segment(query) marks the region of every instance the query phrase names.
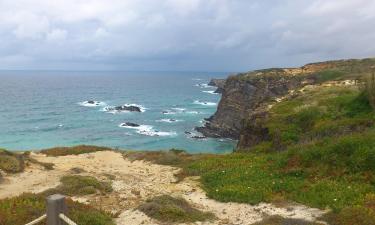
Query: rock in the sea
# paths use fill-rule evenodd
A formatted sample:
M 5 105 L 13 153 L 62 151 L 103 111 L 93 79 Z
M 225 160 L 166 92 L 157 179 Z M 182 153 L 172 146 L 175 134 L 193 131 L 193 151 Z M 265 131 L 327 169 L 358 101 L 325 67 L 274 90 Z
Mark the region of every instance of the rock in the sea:
M 90 100 L 86 102 L 89 104 L 95 104 L 95 101 Z
M 188 135 L 191 135 L 192 133 L 188 131 L 183 132 Z
M 122 125 L 124 126 L 135 127 L 140 127 L 140 125 L 135 123 L 130 122 L 126 122 Z
M 195 135 L 196 136 L 192 136 L 191 138 L 196 139 L 204 139 L 207 137 L 203 136 Z
M 119 111 L 125 111 L 138 112 L 142 112 L 141 108 L 137 106 L 133 106 L 131 105 L 129 106 L 116 106 L 114 109 L 114 110 Z

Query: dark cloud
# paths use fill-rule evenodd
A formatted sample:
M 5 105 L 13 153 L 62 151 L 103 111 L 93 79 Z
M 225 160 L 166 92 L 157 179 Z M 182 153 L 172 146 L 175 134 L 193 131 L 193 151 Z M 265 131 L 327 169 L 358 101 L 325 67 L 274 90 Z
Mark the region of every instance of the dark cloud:
M 227 0 L 67 0 L 55 1 L 37 0 L 33 1 L 23 0 L 1 0 L 0 5 L 0 69 L 49 69 L 94 70 L 98 69 L 121 70 L 193 70 L 216 71 L 242 71 L 256 68 L 300 65 L 308 62 L 339 58 L 364 57 L 375 56 L 375 47 L 373 43 L 375 36 L 375 0 L 369 0 Z

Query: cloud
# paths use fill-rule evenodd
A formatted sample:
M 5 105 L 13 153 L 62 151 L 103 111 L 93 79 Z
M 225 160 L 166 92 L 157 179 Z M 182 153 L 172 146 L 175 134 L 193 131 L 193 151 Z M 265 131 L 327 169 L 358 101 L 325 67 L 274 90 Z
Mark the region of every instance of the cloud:
M 372 43 L 375 37 L 375 14 L 375 0 L 251 0 L 130 0 L 56 0 L 52 1 L 40 0 L 0 0 L 0 69 L 85 69 L 144 70 L 168 70 L 241 71 L 265 67 L 300 65 L 309 62 L 330 59 L 375 56 L 375 48 Z

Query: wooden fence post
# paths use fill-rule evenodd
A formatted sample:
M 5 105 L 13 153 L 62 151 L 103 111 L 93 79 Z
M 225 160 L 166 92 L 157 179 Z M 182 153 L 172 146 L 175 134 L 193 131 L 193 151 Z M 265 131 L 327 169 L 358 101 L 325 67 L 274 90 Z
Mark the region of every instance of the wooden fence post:
M 48 197 L 47 198 L 47 225 L 64 225 L 64 222 L 59 218 L 59 214 L 61 213 L 65 214 L 67 210 L 67 208 L 65 202 L 65 196 L 64 196 L 60 194 L 56 194 Z

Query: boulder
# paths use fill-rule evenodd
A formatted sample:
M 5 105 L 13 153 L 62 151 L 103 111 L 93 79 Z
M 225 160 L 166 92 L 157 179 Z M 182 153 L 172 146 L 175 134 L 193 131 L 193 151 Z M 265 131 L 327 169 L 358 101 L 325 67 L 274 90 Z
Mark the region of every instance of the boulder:
M 123 125 L 131 127 L 139 127 L 140 125 L 135 123 L 129 122 L 125 122 Z
M 114 110 L 119 111 L 123 111 L 138 112 L 142 112 L 140 107 L 136 106 L 116 106 L 114 109 Z

